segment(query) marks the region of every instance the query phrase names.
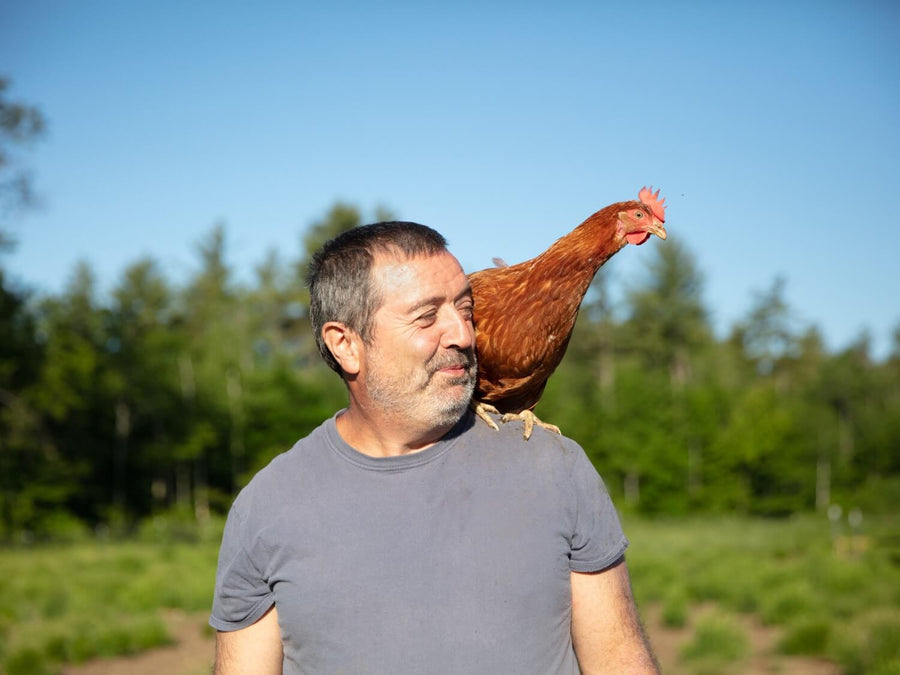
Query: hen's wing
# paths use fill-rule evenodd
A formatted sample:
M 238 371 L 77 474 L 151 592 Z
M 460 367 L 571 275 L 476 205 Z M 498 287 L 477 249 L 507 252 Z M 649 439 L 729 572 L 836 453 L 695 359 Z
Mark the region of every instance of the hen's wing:
M 555 290 L 532 276 L 528 267 L 518 266 L 489 269 L 469 275 L 475 303 L 476 348 L 479 361 L 478 395 L 480 399 L 494 404 L 503 412 L 519 412 L 533 407 L 539 399 L 548 378 L 560 361 L 568 343 L 568 333 L 548 307 Z

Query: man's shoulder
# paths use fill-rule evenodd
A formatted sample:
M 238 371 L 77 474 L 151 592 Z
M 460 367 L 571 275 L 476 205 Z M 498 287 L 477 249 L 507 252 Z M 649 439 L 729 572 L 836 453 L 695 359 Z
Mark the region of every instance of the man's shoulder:
M 301 509 L 302 505 L 321 482 L 321 477 L 329 473 L 327 459 L 329 455 L 327 434 L 323 433 L 330 420 L 326 420 L 323 424 L 298 441 L 289 449 L 276 455 L 262 468 L 258 470 L 244 487 L 237 494 L 231 508 L 231 517 L 244 524 L 240 527 L 245 528 L 248 534 L 276 526 L 287 518 L 292 511 Z
M 315 465 L 324 456 L 328 456 L 324 451 L 329 447 L 328 432 L 328 427 L 334 424 L 333 418 L 329 418 L 305 436 L 296 441 L 290 448 L 275 455 L 263 468 L 259 469 L 243 490 L 267 490 L 281 483 L 294 481 L 307 467 Z
M 503 453 L 515 458 L 538 460 L 543 464 L 547 462 L 558 462 L 569 466 L 581 457 L 585 456 L 585 452 L 577 442 L 566 436 L 535 425 L 527 441 L 524 436 L 524 423 L 518 419 L 505 422 L 498 415 L 491 415 L 498 429 L 492 429 L 486 422 L 472 415 L 471 421 L 465 428 L 463 433 L 465 443 L 483 447 L 489 451 Z

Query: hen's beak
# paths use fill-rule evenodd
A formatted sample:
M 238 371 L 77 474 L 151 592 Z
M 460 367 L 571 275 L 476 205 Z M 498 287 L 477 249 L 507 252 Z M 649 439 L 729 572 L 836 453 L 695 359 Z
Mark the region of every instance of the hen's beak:
M 661 240 L 666 240 L 667 236 L 667 233 L 662 222 L 658 218 L 653 218 L 652 225 L 646 230 L 649 232 L 658 236 Z

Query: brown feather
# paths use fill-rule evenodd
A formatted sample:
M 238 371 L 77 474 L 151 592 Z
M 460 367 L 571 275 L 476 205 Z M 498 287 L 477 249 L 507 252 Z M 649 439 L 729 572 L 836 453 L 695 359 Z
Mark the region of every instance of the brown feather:
M 653 221 L 651 210 L 638 200 L 613 204 L 595 213 L 537 257 L 516 265 L 482 270 L 468 275 L 475 302 L 474 318 L 478 359 L 478 379 L 475 399 L 491 404 L 504 413 L 514 413 L 533 408 L 540 398 L 548 379 L 564 356 L 582 300 L 597 270 L 626 244 L 626 229 L 620 226 L 619 213 L 639 209 L 643 211 L 648 225 Z

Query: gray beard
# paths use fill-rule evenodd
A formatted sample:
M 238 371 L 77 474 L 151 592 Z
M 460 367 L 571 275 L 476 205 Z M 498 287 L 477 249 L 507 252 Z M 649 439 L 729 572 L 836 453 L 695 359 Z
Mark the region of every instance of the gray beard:
M 366 376 L 366 384 L 369 396 L 374 401 L 386 409 L 399 412 L 421 419 L 436 427 L 451 426 L 461 418 L 468 407 L 475 389 L 477 376 L 477 362 L 473 349 L 468 352 L 448 352 L 432 359 L 426 366 L 427 377 L 423 383 L 412 392 L 401 392 L 394 382 L 383 380 L 369 372 Z M 442 368 L 456 365 L 466 365 L 466 372 L 461 376 L 447 379 L 446 385 L 450 387 L 463 386 L 462 396 L 443 392 L 430 391 L 435 374 Z
M 442 426 L 456 423 L 463 415 L 469 406 L 473 395 L 476 383 L 476 370 L 473 363 L 472 369 L 466 373 L 466 375 L 451 379 L 448 383 L 454 386 L 460 385 L 464 386 L 464 394 L 462 398 L 458 399 L 447 399 L 442 401 L 436 412 L 440 415 L 440 425 Z

